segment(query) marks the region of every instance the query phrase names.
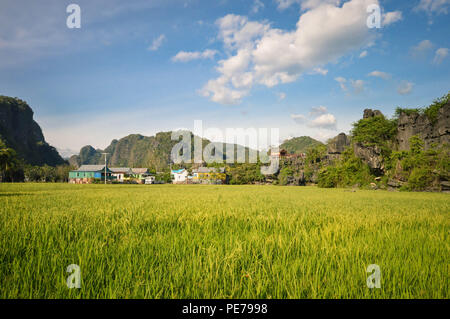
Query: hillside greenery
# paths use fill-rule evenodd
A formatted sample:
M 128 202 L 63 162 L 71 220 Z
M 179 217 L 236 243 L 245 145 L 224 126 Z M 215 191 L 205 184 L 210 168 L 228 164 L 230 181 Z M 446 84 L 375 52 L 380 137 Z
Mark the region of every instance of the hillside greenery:
M 433 125 L 436 122 L 439 109 L 440 109 L 446 104 L 450 103 L 450 92 L 445 95 L 435 100 L 428 106 L 424 108 L 405 108 L 397 107 L 395 113 L 395 117 L 399 117 L 402 113 L 407 115 L 418 114 L 416 115 L 425 114 Z
M 345 187 L 354 186 L 387 188 L 393 180 L 400 186 L 400 190 L 417 191 L 431 190 L 440 191 L 440 181 L 450 181 L 450 146 L 446 144 L 442 145 L 432 145 L 428 149 L 424 149 L 424 141 L 418 136 L 412 136 L 409 141 L 410 149 L 406 151 L 396 151 L 397 119 L 400 114 L 426 114 L 430 120 L 435 122 L 439 109 L 449 102 L 449 94 L 434 101 L 429 107 L 421 109 L 397 109 L 396 114 L 393 119 L 388 119 L 381 115 L 359 120 L 354 124 L 351 133 L 352 144 L 342 155 L 339 160 L 329 163 L 320 170 L 317 184 L 321 187 Z M 381 177 L 372 170 L 369 165 L 354 155 L 354 146 L 374 149 L 380 151 L 380 158 L 384 166 Z
M 323 143 L 312 138 L 308 136 L 304 136 L 300 137 L 295 137 L 287 140 L 282 143 L 278 148 L 286 150 L 289 154 L 293 154 L 306 153 L 308 149 L 319 145 L 323 145 Z

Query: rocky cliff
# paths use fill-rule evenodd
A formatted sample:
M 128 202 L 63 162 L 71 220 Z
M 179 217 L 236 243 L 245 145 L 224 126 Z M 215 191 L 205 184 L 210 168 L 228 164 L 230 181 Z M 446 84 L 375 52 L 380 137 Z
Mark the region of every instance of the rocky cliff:
M 33 112 L 27 103 L 19 99 L 4 96 L 0 96 L 0 137 L 7 145 L 15 150 L 20 158 L 22 158 L 26 163 L 34 165 L 42 165 L 46 164 L 52 166 L 64 164 L 65 162 L 54 147 L 50 146 L 45 140 L 41 128 L 33 119 Z
M 323 170 L 319 172 L 319 186 L 328 187 L 347 186 L 351 183 L 376 187 L 401 188 L 407 190 L 436 191 L 450 191 L 450 94 L 434 101 L 429 107 L 421 109 L 397 109 L 395 118 L 388 119 L 378 110 L 366 109 L 363 114 L 363 118 L 354 124 L 350 138 L 342 133 L 330 140 L 327 146 L 327 154 L 322 158 L 329 161 Z M 344 153 L 346 149 L 350 151 Z
M 450 143 L 450 102 L 448 102 L 437 110 L 436 118 L 432 119 L 427 113 L 411 112 L 400 112 L 398 119 L 398 132 L 396 140 L 398 145 L 398 150 L 409 150 L 409 141 L 412 136 L 417 135 L 425 142 L 425 148 L 429 148 L 434 144 L 439 144 Z

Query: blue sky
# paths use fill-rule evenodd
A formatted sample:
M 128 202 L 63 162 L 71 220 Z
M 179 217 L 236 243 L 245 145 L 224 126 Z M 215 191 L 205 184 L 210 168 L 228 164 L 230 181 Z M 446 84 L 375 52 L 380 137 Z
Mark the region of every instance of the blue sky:
M 19 97 L 30 104 L 48 142 L 60 149 L 77 150 L 87 144 L 104 149 L 113 140 L 134 133 L 148 135 L 180 128 L 193 129 L 194 120 L 203 120 L 203 127 L 232 128 L 279 128 L 282 138 L 306 135 L 322 140 L 350 130 L 353 122 L 361 118 L 364 108 L 376 108 L 391 116 L 397 106 L 408 107 L 424 106 L 448 92 L 450 87 L 450 0 L 379 1 L 375 0 L 217 0 L 174 0 L 136 1 L 102 0 L 42 1 L 2 0 L 0 4 L 0 94 Z M 369 4 L 379 4 L 382 11 L 382 28 L 370 30 L 365 23 L 369 14 L 366 9 Z M 73 2 L 81 7 L 81 29 L 68 29 L 66 7 Z

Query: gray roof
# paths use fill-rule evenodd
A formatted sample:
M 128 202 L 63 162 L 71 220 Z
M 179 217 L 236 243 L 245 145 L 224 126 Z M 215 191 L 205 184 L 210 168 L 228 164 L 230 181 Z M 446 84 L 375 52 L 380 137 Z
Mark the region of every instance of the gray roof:
M 132 172 L 130 168 L 124 167 L 117 167 L 113 168 L 108 168 L 114 173 L 124 173 L 131 174 Z
M 148 173 L 148 169 L 146 168 L 131 168 L 132 172 L 135 174 L 143 174 Z
M 85 172 L 88 171 L 92 172 L 93 171 L 95 172 L 105 170 L 105 165 L 83 165 L 76 171 L 81 171 Z
M 214 172 L 219 173 L 223 173 L 225 172 L 225 168 L 224 167 L 220 168 L 215 168 L 201 167 L 197 169 L 194 169 L 193 172 L 196 173 L 212 173 Z

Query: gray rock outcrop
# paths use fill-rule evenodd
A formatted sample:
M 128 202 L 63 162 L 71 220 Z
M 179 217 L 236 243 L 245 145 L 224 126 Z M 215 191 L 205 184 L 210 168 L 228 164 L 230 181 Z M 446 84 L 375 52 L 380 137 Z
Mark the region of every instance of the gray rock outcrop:
M 439 144 L 450 143 L 450 103 L 448 103 L 439 109 L 436 121 L 432 122 L 426 114 L 412 113 L 411 114 L 401 113 L 398 120 L 398 127 L 397 142 L 399 150 L 403 150 L 406 151 L 410 149 L 409 140 L 412 136 L 417 135 L 424 141 L 426 149 L 431 147 L 432 144 Z

